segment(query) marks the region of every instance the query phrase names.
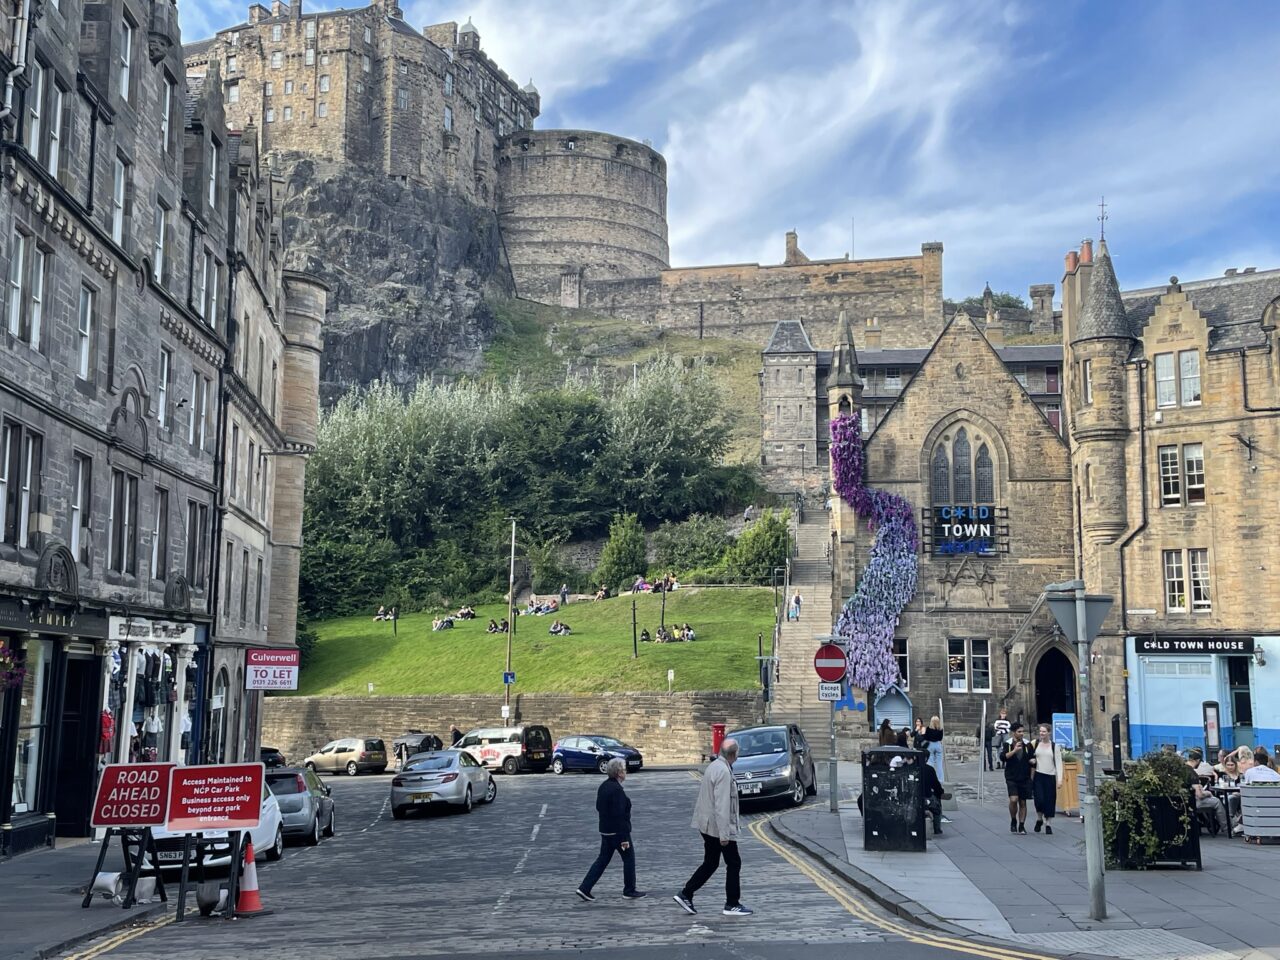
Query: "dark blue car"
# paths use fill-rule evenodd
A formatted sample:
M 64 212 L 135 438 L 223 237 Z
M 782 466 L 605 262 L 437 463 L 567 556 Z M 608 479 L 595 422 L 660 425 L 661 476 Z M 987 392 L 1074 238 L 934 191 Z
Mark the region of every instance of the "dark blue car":
M 599 735 L 578 735 L 563 738 L 556 742 L 553 748 L 552 769 L 554 773 L 561 774 L 568 770 L 595 770 L 603 774 L 610 758 L 624 758 L 629 773 L 643 768 L 643 759 L 640 751 L 611 737 Z

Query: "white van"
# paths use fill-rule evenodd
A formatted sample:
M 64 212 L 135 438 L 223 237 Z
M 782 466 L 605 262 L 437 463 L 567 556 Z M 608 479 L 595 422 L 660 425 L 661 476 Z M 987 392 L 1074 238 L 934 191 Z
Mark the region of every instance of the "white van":
M 549 731 L 544 725 L 522 724 L 517 726 L 475 729 L 464 735 L 454 748 L 468 753 L 485 767 L 511 774 L 522 772 L 544 772 L 549 768 L 552 758 L 552 739 Z

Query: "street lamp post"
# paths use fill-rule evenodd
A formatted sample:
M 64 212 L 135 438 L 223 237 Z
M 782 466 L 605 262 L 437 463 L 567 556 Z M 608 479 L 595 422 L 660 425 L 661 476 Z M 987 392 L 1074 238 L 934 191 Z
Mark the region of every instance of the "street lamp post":
M 1085 826 L 1085 843 L 1086 865 L 1090 899 L 1090 917 L 1095 920 L 1107 919 L 1103 862 L 1103 835 L 1100 804 L 1096 789 L 1091 682 L 1091 644 L 1100 629 L 1113 601 L 1111 596 L 1086 596 L 1084 580 L 1074 580 L 1045 586 L 1046 602 L 1066 637 L 1074 634 L 1077 647 L 1081 712 L 1081 735 L 1084 746 L 1085 770 L 1085 794 L 1080 803 Z
M 511 522 L 510 556 L 508 606 L 505 673 L 509 675 L 512 671 L 512 640 L 515 627 L 514 596 L 514 573 L 516 530 L 516 517 L 507 517 Z M 511 686 L 504 675 L 504 706 L 508 709 L 504 710 L 504 719 L 508 718 L 509 714 L 510 694 Z

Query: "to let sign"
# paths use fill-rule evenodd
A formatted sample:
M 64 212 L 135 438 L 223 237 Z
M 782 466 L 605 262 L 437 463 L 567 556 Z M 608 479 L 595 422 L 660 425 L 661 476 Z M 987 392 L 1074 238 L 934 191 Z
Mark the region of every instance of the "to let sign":
M 139 763 L 135 764 L 110 764 L 104 769 L 97 789 L 91 814 L 91 826 L 96 827 L 137 828 L 163 825 L 166 821 L 171 770 L 177 765 L 170 763 Z
M 183 767 L 173 768 L 171 778 L 166 826 L 170 832 L 181 833 L 211 830 L 243 830 L 258 827 L 263 796 L 264 766 L 261 762 L 240 764 Z
M 251 648 L 246 650 L 246 690 L 296 690 L 298 686 L 298 673 L 300 665 L 300 651 L 296 649 Z

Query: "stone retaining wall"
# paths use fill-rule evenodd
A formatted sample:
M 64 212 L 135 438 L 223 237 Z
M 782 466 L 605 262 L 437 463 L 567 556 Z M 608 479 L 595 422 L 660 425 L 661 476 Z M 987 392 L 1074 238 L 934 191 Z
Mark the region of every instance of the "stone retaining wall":
M 554 738 L 577 733 L 600 733 L 614 736 L 641 749 L 647 763 L 693 763 L 709 753 L 712 722 L 726 722 L 731 728 L 761 721 L 764 705 L 757 691 L 575 694 L 525 694 L 512 697 L 512 721 L 546 724 Z M 355 736 L 379 736 L 387 742 L 409 729 L 419 729 L 446 738 L 451 722 L 464 731 L 480 725 L 500 725 L 501 696 L 349 697 L 272 697 L 264 699 L 261 743 L 281 749 L 294 762 L 333 739 Z

